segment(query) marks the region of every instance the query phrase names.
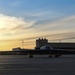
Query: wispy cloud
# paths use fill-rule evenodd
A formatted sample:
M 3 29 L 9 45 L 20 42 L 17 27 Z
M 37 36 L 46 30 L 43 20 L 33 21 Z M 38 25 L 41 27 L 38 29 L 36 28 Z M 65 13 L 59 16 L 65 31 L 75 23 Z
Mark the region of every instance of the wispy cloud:
M 11 4 L 10 2 L 10 6 L 11 6 L 15 7 L 20 5 L 21 3 L 21 1 L 17 0 L 13 1 Z
M 37 11 L 27 12 L 22 16 L 24 16 L 28 18 L 28 19 L 32 19 L 41 21 L 42 20 L 51 20 L 59 18 L 65 15 L 63 13 L 59 13 L 55 11 L 51 10 L 47 11 L 49 10 L 40 10 L 42 11 L 37 10 L 39 11 L 35 10 Z M 20 12 L 23 13 L 25 12 Z M 26 15 L 27 16 L 25 16 L 25 15 Z
M 32 37 L 34 40 L 34 38 L 45 37 L 51 37 L 48 39 L 54 39 L 52 40 L 56 39 L 60 39 L 67 38 L 75 37 L 75 15 L 71 15 L 73 16 L 70 16 L 59 19 L 52 21 L 44 21 L 40 22 L 38 21 L 35 23 L 34 24 L 32 28 L 35 32 L 33 32 L 38 34 L 36 36 L 38 37 Z M 40 36 L 39 37 L 39 35 L 40 35 Z M 54 35 L 55 35 L 55 36 L 54 37 Z M 31 38 L 30 37 L 30 39 L 31 39 Z
M 42 22 L 37 21 L 39 20 L 35 21 L 35 20 L 30 21 L 24 20 L 26 19 L 11 16 L 3 15 L 5 14 L 0 14 L 0 32 L 1 32 L 0 36 L 0 40 L 9 41 L 15 40 L 14 41 L 24 40 L 28 41 L 26 40 L 32 40 L 32 41 L 40 37 L 41 38 L 48 38 L 49 40 L 60 39 L 75 37 L 74 34 L 75 36 L 75 28 L 74 30 L 75 26 L 75 15 L 67 17 L 66 17 L 59 19 L 51 21 L 47 20 L 42 20 Z
M 23 19 L 24 18 L 19 18 L 5 15 L 1 14 L 0 15 L 0 30 L 1 34 L 0 35 L 4 36 L 9 35 L 17 35 L 21 34 L 21 33 L 26 31 L 26 28 L 31 26 L 36 22 L 32 21 L 28 22 Z M 6 38 L 5 36 L 4 38 Z
M 38 30 L 49 30 L 47 31 L 51 30 L 50 31 L 56 30 L 54 31 L 65 31 L 63 30 L 70 31 L 74 31 L 75 25 L 75 16 L 74 15 L 72 16 L 66 17 L 56 20 L 55 20 L 51 22 L 50 20 L 50 22 L 48 21 L 47 23 L 41 22 L 43 23 L 38 22 L 37 24 L 40 24 L 35 26 Z
M 59 34 L 69 32 L 75 32 L 75 28 L 74 30 L 75 26 L 75 16 L 71 16 L 62 18 L 57 20 L 51 21 L 53 22 L 49 21 L 51 22 L 47 21 L 41 21 L 43 22 L 35 21 L 26 21 L 25 19 L 21 18 L 14 17 L 1 14 L 0 15 L 0 30 L 1 34 L 0 35 L 3 36 L 8 36 L 6 37 L 12 36 L 16 36 L 14 37 L 22 35 L 24 35 L 22 36 L 26 35 L 26 38 L 32 36 L 33 34 L 35 38 L 36 37 L 39 35 L 42 35 L 40 36 L 47 34 L 45 35 L 49 34 L 47 35 L 52 34 Z M 27 36 L 28 35 L 30 36 Z
M 41 12 L 34 12 L 27 14 L 30 16 L 37 17 L 46 16 L 55 12 L 51 11 L 43 11 Z

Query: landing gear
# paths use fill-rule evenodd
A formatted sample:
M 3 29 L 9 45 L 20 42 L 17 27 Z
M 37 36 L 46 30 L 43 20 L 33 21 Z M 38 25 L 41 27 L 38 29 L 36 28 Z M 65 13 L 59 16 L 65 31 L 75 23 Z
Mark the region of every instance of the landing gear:
M 50 53 L 49 58 L 54 57 L 59 57 L 61 55 L 56 54 L 52 55 Z
M 51 55 L 50 53 L 49 58 L 53 57 L 52 53 Z
M 55 57 L 59 57 L 60 56 L 56 54 Z
M 28 54 L 29 59 L 30 58 L 33 58 L 33 55 L 32 54 Z
M 49 55 L 49 59 L 50 58 L 53 56 Z

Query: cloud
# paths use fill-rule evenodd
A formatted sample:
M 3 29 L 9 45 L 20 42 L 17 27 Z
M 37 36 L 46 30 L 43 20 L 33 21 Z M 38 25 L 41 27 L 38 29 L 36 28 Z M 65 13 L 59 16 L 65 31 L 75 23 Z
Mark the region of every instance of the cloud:
M 43 12 L 39 12 L 35 13 L 37 12 L 32 13 L 34 12 L 30 13 L 30 16 L 37 17 L 46 16 L 50 14 L 52 14 L 55 12 L 51 11 L 41 11 Z
M 52 21 L 48 22 L 50 21 L 46 22 L 44 21 L 35 23 L 39 25 L 36 25 L 35 28 L 37 28 L 37 29 L 42 31 L 46 30 L 50 31 L 49 30 L 51 31 L 56 30 L 54 31 L 58 30 L 57 31 L 61 30 L 59 31 L 65 30 L 69 31 L 67 30 L 71 31 L 69 30 L 73 29 L 72 32 L 74 30 L 75 26 L 75 16 L 74 15 L 72 16 L 66 17 Z M 44 22 L 45 22 L 45 23 L 44 24 Z
M 62 17 L 63 16 L 65 15 L 63 13 L 59 13 L 55 11 L 49 10 L 50 11 L 46 10 L 41 10 L 43 9 L 37 11 L 36 9 L 36 11 L 28 12 L 21 12 L 19 13 L 24 13 L 23 16 L 27 15 L 26 16 L 26 17 L 32 19 L 41 21 L 39 20 L 51 20 Z
M 75 22 L 75 16 L 64 17 L 64 18 L 59 19 L 51 21 L 47 20 L 49 21 L 45 20 L 41 22 L 33 20 L 34 21 L 28 21 L 22 18 L 15 17 L 11 16 L 3 15 L 5 14 L 0 14 L 0 30 L 1 34 L 0 35 L 0 39 L 10 39 L 8 38 L 13 39 L 18 39 L 16 38 L 21 39 L 27 39 L 25 40 L 30 39 L 35 39 L 41 37 L 41 38 L 44 37 L 51 37 L 51 39 L 54 38 L 52 39 L 57 38 L 57 39 L 60 38 L 64 38 L 72 36 L 73 38 L 75 30 L 74 27 L 75 29 L 75 24 L 74 26 Z
M 34 33 L 38 34 L 36 35 L 37 37 L 32 37 L 28 39 L 32 39 L 33 38 L 33 39 L 41 37 L 48 37 L 48 38 L 52 40 L 53 39 L 54 40 L 55 39 L 59 39 L 68 38 L 75 37 L 75 15 L 71 16 L 70 16 L 59 19 L 52 21 L 47 20 L 49 21 L 41 21 L 43 22 L 38 21 L 35 23 L 34 24 L 32 28 L 35 32 Z M 39 37 L 39 35 L 40 35 L 40 36 Z M 55 35 L 55 36 L 54 37 L 54 35 Z M 51 38 L 49 38 L 49 37 L 50 37 Z
M 28 22 L 23 19 L 24 18 L 20 18 L 9 16 L 5 16 L 7 15 L 0 14 L 0 29 L 6 28 L 7 29 L 11 29 L 16 28 L 16 29 L 20 28 L 24 27 L 23 28 L 32 26 L 35 22 L 34 21 Z
M 36 40 L 38 38 L 46 38 L 50 40 L 48 41 L 53 40 L 62 40 L 67 39 L 65 40 L 69 39 L 68 40 L 72 38 L 74 39 L 75 37 L 75 15 L 66 17 L 59 19 L 55 20 L 57 19 L 51 20 L 53 21 L 49 20 L 44 20 L 40 21 L 36 20 L 38 21 L 33 20 L 31 21 L 27 21 L 26 19 L 19 17 L 9 16 L 2 14 L 0 14 L 0 42 L 3 42 L 3 45 L 5 41 L 6 43 L 5 45 L 9 44 L 8 43 L 12 45 L 14 45 L 15 42 L 16 46 L 13 47 L 17 47 L 16 41 L 18 43 L 20 41 L 22 42 L 23 39 L 27 44 L 26 48 L 29 44 L 30 42 L 30 46 L 34 46 L 35 44 L 34 40 Z M 21 46 L 21 43 L 19 43 L 19 46 Z
M 32 26 L 35 22 L 33 21 L 29 21 L 29 22 L 23 19 L 24 18 L 19 18 L 5 15 L 4 14 L 0 14 L 0 32 L 1 32 L 0 36 L 7 36 L 9 37 L 10 35 L 18 35 L 22 33 L 22 32 L 26 33 L 24 32 L 28 29 L 25 28 Z M 8 35 L 9 35 L 9 36 L 8 36 Z

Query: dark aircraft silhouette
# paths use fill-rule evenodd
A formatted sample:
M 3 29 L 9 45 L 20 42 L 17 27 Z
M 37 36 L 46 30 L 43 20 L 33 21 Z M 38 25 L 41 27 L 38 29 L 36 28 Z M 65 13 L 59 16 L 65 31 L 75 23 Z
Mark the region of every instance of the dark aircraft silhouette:
M 73 49 L 54 49 L 50 46 L 46 45 L 47 46 L 43 46 L 39 49 L 21 49 L 16 51 L 12 51 L 12 54 L 15 54 L 22 55 L 20 54 L 24 55 L 28 55 L 29 58 L 32 58 L 34 54 L 35 55 L 49 55 L 49 57 L 59 57 L 59 56 L 67 54 L 67 55 L 70 54 L 75 54 L 75 50 Z

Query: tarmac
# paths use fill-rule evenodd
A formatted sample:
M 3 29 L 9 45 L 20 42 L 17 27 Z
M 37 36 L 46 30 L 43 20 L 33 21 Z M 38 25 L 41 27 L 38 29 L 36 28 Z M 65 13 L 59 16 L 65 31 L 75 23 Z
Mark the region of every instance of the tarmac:
M 35 58 L 28 58 L 28 56 L 24 55 L 0 55 L 0 75 L 75 75 L 75 55 L 64 55 L 58 58 L 52 57 L 53 58 L 49 58 L 46 54 L 46 56 L 44 55 L 40 56 L 42 55 L 38 56 L 40 55 L 36 56 L 33 57 Z

